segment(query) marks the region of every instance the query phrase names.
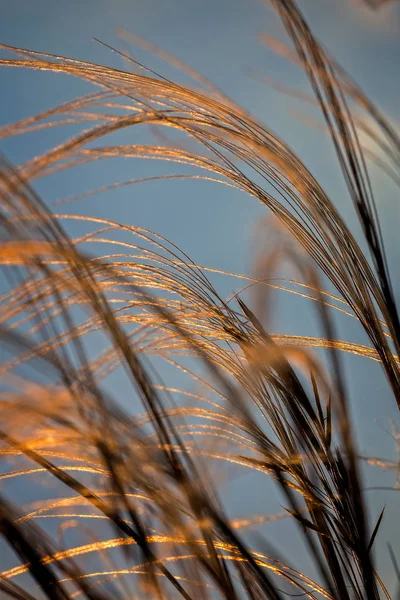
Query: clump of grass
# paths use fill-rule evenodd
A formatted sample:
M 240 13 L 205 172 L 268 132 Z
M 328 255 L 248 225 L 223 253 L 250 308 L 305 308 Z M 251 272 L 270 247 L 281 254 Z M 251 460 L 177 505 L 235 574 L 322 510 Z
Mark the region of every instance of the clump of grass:
M 400 406 L 400 326 L 375 201 L 355 114 L 363 109 L 382 134 L 382 147 L 392 173 L 399 167 L 400 141 L 392 126 L 316 40 L 293 0 L 275 0 L 274 5 L 294 45 L 297 58 L 307 74 L 326 123 L 371 256 L 367 257 L 318 181 L 281 139 L 214 88 L 201 93 L 168 80 L 152 71 L 140 75 L 90 63 L 4 46 L 20 57 L 0 60 L 2 66 L 39 69 L 79 76 L 101 90 L 2 129 L 3 137 L 70 122 L 98 123 L 73 138 L 16 168 L 1 159 L 1 260 L 10 288 L 2 295 L 1 336 L 13 351 L 3 365 L 1 452 L 7 467 L 3 480 L 38 472 L 52 481 L 60 483 L 61 497 L 41 499 L 27 510 L 15 506 L 1 493 L 0 514 L 2 536 L 20 559 L 18 565 L 1 573 L 0 587 L 5 597 L 36 598 L 32 583 L 14 582 L 28 572 L 47 598 L 71 597 L 104 598 L 282 598 L 287 595 L 340 600 L 391 598 L 375 567 L 372 549 L 383 515 L 369 524 L 340 353 L 349 352 L 380 362 L 395 401 Z M 294 261 L 303 281 L 266 283 L 302 295 L 314 302 L 324 334 L 322 338 L 271 335 L 238 293 L 234 307 L 221 298 L 204 270 L 166 239 L 145 229 L 96 218 L 53 214 L 33 190 L 33 181 L 52 173 L 112 156 L 167 160 L 201 169 L 206 178 L 237 188 L 265 204 L 290 236 L 285 257 Z M 296 522 L 316 569 L 313 579 L 279 557 L 274 549 L 262 552 L 252 548 L 242 530 L 251 520 L 233 521 L 227 514 L 207 465 L 210 458 L 246 466 L 274 479 L 286 502 L 285 514 Z M 152 124 L 177 130 L 197 141 L 198 152 L 172 145 L 99 145 L 105 135 L 141 124 Z M 147 358 L 155 355 L 200 380 L 179 358 L 188 356 L 203 368 L 201 395 L 161 385 Z M 144 414 L 129 414 L 104 385 L 109 375 L 119 369 L 129 380 L 132 397 L 140 400 Z M 356 318 L 369 337 L 370 347 L 338 340 L 331 313 L 334 309 Z M 67 549 L 39 524 L 44 519 L 65 519 L 63 528 L 74 527 L 77 543 Z M 85 221 L 89 233 L 74 240 L 61 225 L 69 217 Z M 85 340 L 100 332 L 108 342 L 107 350 L 93 357 Z M 329 362 L 325 368 L 306 347 L 326 348 Z M 25 363 L 35 367 L 36 382 L 18 374 Z M 335 288 L 336 295 L 326 292 L 319 281 L 322 273 Z M 104 244 L 104 254 L 89 255 L 85 247 Z M 177 394 L 189 395 L 193 401 L 188 407 L 175 402 Z M 125 114 L 98 114 L 98 110 L 122 107 Z M 95 568 L 85 562 L 86 557 L 98 557 Z M 25 460 L 23 469 L 14 468 L 13 460 Z M 205 435 L 210 444 L 194 443 Z M 291 252 L 295 243 L 304 253 Z M 79 542 L 87 534 L 91 542 Z

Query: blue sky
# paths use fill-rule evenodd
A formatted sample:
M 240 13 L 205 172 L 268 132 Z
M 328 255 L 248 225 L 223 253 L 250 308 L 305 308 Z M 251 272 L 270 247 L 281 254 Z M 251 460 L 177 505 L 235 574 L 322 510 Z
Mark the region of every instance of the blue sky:
M 297 114 L 319 116 L 311 107 L 266 86 L 252 72 L 256 72 L 308 92 L 305 78 L 299 69 L 266 49 L 257 39 L 257 35 L 265 32 L 285 40 L 281 27 L 272 11 L 255 0 L 168 0 L 36 0 L 17 0 L 1 2 L 0 42 L 121 67 L 125 66 L 117 56 L 93 41 L 93 36 L 123 50 L 127 47 L 116 32 L 121 27 L 159 45 L 208 77 L 237 102 L 253 113 L 294 148 L 326 188 L 351 225 L 358 226 L 337 169 L 332 169 L 332 152 L 329 142 L 322 134 L 303 125 Z M 104 198 L 92 198 L 64 208 L 71 212 L 107 217 L 122 222 L 146 227 L 169 238 L 199 263 L 237 272 L 252 272 L 250 248 L 256 225 L 266 213 L 254 200 L 228 188 L 202 182 L 169 181 L 122 189 Z M 370 10 L 361 0 L 303 0 L 300 4 L 318 37 L 361 86 L 395 121 L 399 123 L 400 2 L 389 2 L 379 11 Z M 362 451 L 372 448 L 373 454 L 390 457 L 393 445 L 378 423 L 388 428 L 388 417 L 399 418 L 378 366 L 366 364 L 366 359 L 348 358 L 346 365 L 355 415 L 360 426 L 359 438 Z M 0 74 L 1 124 L 9 123 L 84 93 L 90 88 L 75 79 L 53 74 L 3 69 Z M 110 161 L 102 165 L 76 170 L 73 177 L 67 174 L 37 182 L 37 190 L 50 205 L 61 196 L 66 196 L 119 180 L 169 172 L 171 167 L 148 165 L 141 161 L 120 164 Z M 397 190 L 376 173 L 378 200 L 396 294 L 400 297 L 398 226 L 400 215 Z M 58 140 L 59 133 L 52 130 L 1 142 L 0 149 L 16 164 L 48 148 Z M 274 323 L 281 332 L 306 333 L 309 314 L 301 302 L 279 296 L 279 310 Z M 249 511 L 259 512 L 270 506 L 257 483 L 253 499 L 244 498 L 239 491 L 231 497 L 237 513 Z M 169 77 L 186 81 L 175 69 L 138 48 L 130 47 L 134 57 Z M 387 524 L 399 513 L 399 503 L 392 493 L 377 492 L 372 505 L 377 510 L 388 501 Z M 382 543 L 388 535 L 400 553 L 400 532 L 394 533 L 384 521 L 381 534 Z M 362 342 L 361 332 L 346 323 L 342 331 Z M 217 279 L 223 295 L 230 295 L 235 284 Z M 283 547 L 288 534 L 281 523 L 281 529 L 265 529 L 282 536 Z M 384 568 L 390 580 L 391 565 Z

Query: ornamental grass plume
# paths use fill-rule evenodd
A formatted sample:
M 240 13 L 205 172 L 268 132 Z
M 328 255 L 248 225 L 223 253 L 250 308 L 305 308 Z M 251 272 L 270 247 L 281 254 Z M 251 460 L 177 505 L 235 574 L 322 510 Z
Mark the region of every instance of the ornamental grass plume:
M 369 517 L 360 456 L 343 367 L 346 352 L 379 362 L 395 402 L 400 408 L 400 324 L 366 152 L 359 140 L 365 133 L 359 114 L 364 114 L 378 133 L 384 171 L 400 179 L 400 139 L 394 127 L 317 40 L 294 0 L 271 0 L 294 47 L 284 51 L 304 69 L 325 122 L 368 251 L 362 249 L 330 197 L 296 154 L 264 125 L 179 60 L 161 52 L 162 56 L 192 76 L 201 88 L 179 85 L 120 53 L 133 69 L 129 71 L 4 45 L 0 47 L 15 56 L 0 59 L 0 66 L 64 73 L 91 83 L 96 91 L 0 129 L 3 138 L 67 124 L 84 125 L 78 134 L 17 167 L 1 157 L 1 236 L 0 261 L 5 281 L 1 296 L 2 380 L 0 405 L 2 465 L 0 499 L 1 532 L 14 566 L 1 569 L 0 587 L 2 598 L 33 599 L 223 598 L 227 600 L 299 597 L 336 600 L 392 598 L 375 565 L 374 546 L 384 514 L 384 506 L 374 523 Z M 242 276 L 237 281 L 260 289 L 260 307 L 276 289 L 308 299 L 324 334 L 320 337 L 272 333 L 241 290 L 229 301 L 223 299 L 208 275 L 219 270 L 197 265 L 173 243 L 150 230 L 100 217 L 53 213 L 35 191 L 35 182 L 49 175 L 112 157 L 152 159 L 186 165 L 194 172 L 175 175 L 219 182 L 256 198 L 274 216 L 279 246 L 259 259 L 260 278 Z M 239 466 L 273 480 L 284 501 L 282 514 L 232 519 L 221 497 L 213 463 Z M 285 518 L 295 523 L 314 568 L 310 574 L 285 557 L 285 548 L 245 534 L 248 528 Z M 136 126 L 145 124 L 173 132 L 158 144 L 107 145 L 106 135 L 124 131 L 124 141 Z M 369 346 L 337 339 L 335 317 L 356 319 L 368 337 Z M 155 367 L 158 359 L 196 383 L 197 388 L 173 387 L 161 379 Z M 6 486 L 21 477 L 30 482 L 30 504 L 11 498 Z M 272 277 L 277 261 L 290 262 L 300 277 L 287 280 Z M 76 238 L 67 233 L 70 221 L 79 222 L 86 232 Z M 118 372 L 128 381 L 122 391 L 107 382 Z M 174 143 L 174 130 L 196 145 Z M 108 191 L 149 178 L 114 183 Z M 102 187 L 66 201 L 104 192 Z M 94 339 L 107 348 L 96 353 Z M 389 546 L 394 570 L 398 569 L 395 555 Z

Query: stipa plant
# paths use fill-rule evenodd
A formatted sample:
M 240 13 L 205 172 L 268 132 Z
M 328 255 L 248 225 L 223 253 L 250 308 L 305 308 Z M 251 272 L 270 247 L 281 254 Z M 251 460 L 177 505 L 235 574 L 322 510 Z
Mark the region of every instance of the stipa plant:
M 374 197 L 355 115 L 363 109 L 381 133 L 381 146 L 392 173 L 399 169 L 400 141 L 392 126 L 318 43 L 293 0 L 275 0 L 274 5 L 291 39 L 320 106 L 369 251 L 367 257 L 318 181 L 283 141 L 214 88 L 205 94 L 174 83 L 149 70 L 143 75 L 52 55 L 3 46 L 20 57 L 0 60 L 1 65 L 73 74 L 99 87 L 100 91 L 2 129 L 3 137 L 69 122 L 101 122 L 17 168 L 1 160 L 2 263 L 9 287 L 2 295 L 1 336 L 12 352 L 2 364 L 3 390 L 1 399 L 3 480 L 43 473 L 42 498 L 23 511 L 1 493 L 1 532 L 20 561 L 1 573 L 0 587 L 5 597 L 93 598 L 282 598 L 288 595 L 341 600 L 391 598 L 376 569 L 372 549 L 383 515 L 369 524 L 340 353 L 349 352 L 380 362 L 396 403 L 400 405 L 400 326 Z M 53 214 L 33 190 L 33 181 L 49 174 L 112 156 L 168 160 L 204 170 L 204 178 L 228 184 L 260 200 L 305 252 L 295 261 L 304 281 L 258 283 L 304 295 L 314 302 L 325 334 L 321 338 L 271 334 L 238 294 L 235 307 L 222 299 L 201 268 L 164 238 L 144 229 L 104 219 Z M 315 576 L 309 577 L 270 548 L 264 552 L 252 548 L 241 529 L 252 520 L 230 520 L 206 464 L 211 457 L 248 467 L 274 479 L 285 500 L 285 511 L 297 524 L 315 566 Z M 105 135 L 143 124 L 154 124 L 178 130 L 196 141 L 199 152 L 169 145 L 129 145 L 95 146 Z M 158 356 L 200 381 L 181 356 L 202 365 L 202 393 L 173 389 L 159 382 L 147 357 Z M 355 316 L 369 337 L 369 347 L 336 339 L 332 310 Z M 132 397 L 141 399 L 143 415 L 128 413 L 104 383 L 119 368 L 129 380 Z M 73 526 L 75 545 L 66 548 L 41 520 L 62 519 L 61 534 Z M 80 219 L 89 227 L 86 234 L 72 240 L 61 224 L 64 219 Z M 95 357 L 85 339 L 102 334 L 108 349 Z M 306 347 L 325 347 L 328 358 L 326 369 Z M 36 380 L 22 379 L 20 368 L 27 363 L 35 367 Z M 44 493 L 49 480 L 61 483 L 59 497 Z M 319 272 L 336 288 L 336 295 L 323 291 Z M 190 407 L 174 402 L 180 393 L 192 399 Z M 104 253 L 89 254 L 85 247 L 104 245 Z M 99 114 L 100 110 L 118 109 L 119 113 Z

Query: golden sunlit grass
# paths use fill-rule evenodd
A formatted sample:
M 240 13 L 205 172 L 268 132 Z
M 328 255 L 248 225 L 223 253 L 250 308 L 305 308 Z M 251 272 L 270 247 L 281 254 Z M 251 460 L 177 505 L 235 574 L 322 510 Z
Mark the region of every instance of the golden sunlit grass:
M 1 129 L 1 138 L 64 124 L 85 124 L 86 129 L 73 138 L 16 168 L 2 158 L 0 175 L 2 240 L 0 260 L 7 284 L 0 299 L 2 344 L 9 349 L 0 367 L 2 380 L 0 448 L 2 459 L 0 508 L 1 534 L 19 562 L 1 571 L 0 588 L 4 597 L 23 598 L 163 598 L 281 599 L 288 596 L 342 600 L 391 598 L 376 569 L 372 548 L 382 519 L 369 523 L 342 364 L 343 352 L 380 362 L 394 399 L 400 407 L 400 327 L 365 153 L 360 142 L 360 112 L 367 116 L 371 131 L 380 131 L 380 166 L 399 177 L 400 141 L 393 127 L 316 41 L 293 0 L 272 1 L 294 45 L 293 51 L 269 39 L 264 41 L 304 68 L 320 107 L 371 258 L 364 254 L 332 201 L 300 159 L 266 127 L 181 62 L 162 52 L 162 56 L 189 74 L 205 89 L 201 92 L 174 83 L 149 70 L 142 74 L 2 45 L 18 57 L 0 59 L 0 65 L 72 74 L 98 87 L 99 91 Z M 127 157 L 168 161 L 200 169 L 203 175 L 175 175 L 221 182 L 255 198 L 275 215 L 282 254 L 262 256 L 262 277 L 236 275 L 196 264 L 168 240 L 148 230 L 95 217 L 52 213 L 33 190 L 32 183 L 49 174 L 110 157 Z M 325 335 L 319 337 L 269 333 L 238 292 L 229 302 L 222 299 L 206 274 L 235 277 L 238 287 L 256 286 L 265 302 L 276 289 L 311 301 Z M 250 515 L 232 520 L 218 496 L 218 483 L 226 468 L 213 472 L 213 465 L 234 465 L 274 480 L 285 502 L 285 511 L 275 515 Z M 246 530 L 286 518 L 296 522 L 316 572 L 310 576 L 285 560 L 285 546 L 263 552 L 250 546 Z M 196 142 L 197 152 L 182 145 L 101 145 L 105 135 L 144 124 L 173 128 Z M 358 320 L 369 338 L 370 346 L 337 339 L 332 314 Z M 161 382 L 154 368 L 154 358 L 176 369 L 196 386 L 177 388 Z M 281 259 L 292 261 L 300 280 L 266 277 Z M 57 205 L 163 176 L 126 181 L 58 201 Z M 31 489 L 17 506 L 8 499 L 7 485 L 23 480 Z M 105 385 L 112 375 L 128 380 L 130 392 L 114 389 L 112 394 Z M 73 221 L 85 225 L 87 233 L 72 239 L 63 226 Z M 107 348 L 96 355 L 90 341 L 98 335 Z M 395 469 L 397 465 L 367 458 L 370 464 Z M 335 290 L 334 294 L 321 289 L 322 274 Z M 324 348 L 327 359 L 324 363 L 311 349 Z M 127 411 L 137 398 L 144 411 Z

